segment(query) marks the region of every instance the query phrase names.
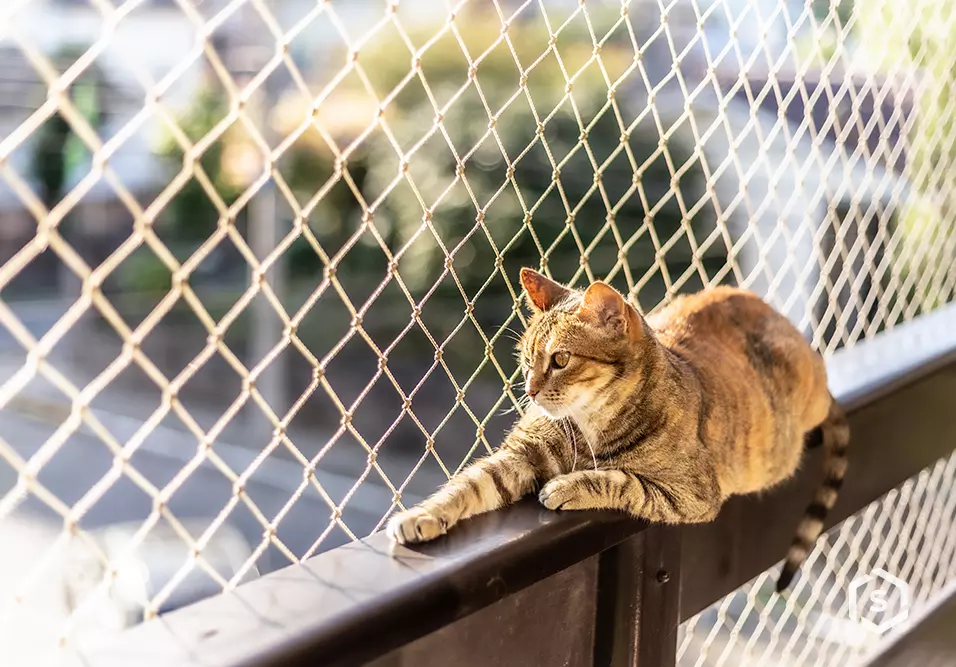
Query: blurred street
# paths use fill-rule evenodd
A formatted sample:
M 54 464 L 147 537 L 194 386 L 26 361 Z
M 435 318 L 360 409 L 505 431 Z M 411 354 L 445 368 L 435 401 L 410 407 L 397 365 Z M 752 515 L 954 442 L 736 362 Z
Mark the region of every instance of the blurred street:
M 35 454 L 70 414 L 70 403 L 54 386 L 38 380 L 31 383 L 0 414 L 0 434 L 24 460 Z M 115 458 L 105 443 L 84 425 L 56 450 L 41 470 L 37 480 L 70 507 L 110 470 Z M 129 464 L 160 490 L 197 454 L 197 440 L 174 415 L 167 415 L 133 455 Z M 271 521 L 299 490 L 303 480 L 303 466 L 281 445 L 261 462 L 245 487 L 248 499 Z M 179 518 L 216 518 L 234 495 L 232 482 L 212 463 L 205 460 L 174 490 L 168 508 Z M 298 557 L 308 552 L 329 525 L 333 507 L 309 484 L 278 524 L 277 538 Z M 94 403 L 93 413 L 121 446 L 127 442 L 159 406 L 158 395 L 142 396 L 107 388 Z M 126 475 L 110 486 L 82 517 L 81 526 L 90 529 L 121 522 L 146 519 L 153 507 L 153 499 Z M 333 504 L 342 501 L 368 467 L 367 452 L 349 438 L 343 436 L 322 459 L 315 477 Z M 341 518 L 357 537 L 372 532 L 390 507 L 393 495 L 379 474 L 373 470 L 349 498 Z M 250 466 L 265 444 L 252 441 L 240 420 L 235 420 L 214 445 L 214 451 L 237 476 Z M 19 320 L 39 339 L 66 310 L 62 302 L 38 302 L 14 305 Z M 260 543 L 265 528 L 247 507 L 240 503 L 230 513 L 227 521 L 239 529 L 254 547 Z M 11 336 L 0 330 L 0 383 L 7 380 L 24 362 L 23 352 Z M 53 536 L 61 523 L 59 516 L 34 496 L 29 496 L 16 510 L 33 521 L 50 524 Z M 309 458 L 327 442 L 332 434 L 302 429 L 289 434 Z M 257 563 L 261 572 L 288 564 L 288 559 L 272 546 Z M 351 539 L 341 527 L 333 526 L 317 549 L 324 552 Z M 404 494 L 405 503 L 414 502 L 439 478 L 416 478 L 417 487 Z M 14 486 L 17 476 L 10 466 L 0 466 L 0 496 Z M 55 367 L 80 387 L 84 386 L 66 359 L 53 357 Z M 190 414 L 207 429 L 219 415 L 190 406 Z

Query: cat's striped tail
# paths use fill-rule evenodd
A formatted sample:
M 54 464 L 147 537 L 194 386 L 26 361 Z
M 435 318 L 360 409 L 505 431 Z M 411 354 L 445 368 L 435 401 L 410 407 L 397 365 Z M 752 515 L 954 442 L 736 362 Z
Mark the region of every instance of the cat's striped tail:
M 847 456 L 850 434 L 846 414 L 836 401 L 831 399 L 831 404 L 827 419 L 818 427 L 823 447 L 823 481 L 799 525 L 796 534 L 787 554 L 776 588 L 777 592 L 783 592 L 789 585 L 822 532 L 826 516 L 835 503 L 846 472 L 848 460 Z

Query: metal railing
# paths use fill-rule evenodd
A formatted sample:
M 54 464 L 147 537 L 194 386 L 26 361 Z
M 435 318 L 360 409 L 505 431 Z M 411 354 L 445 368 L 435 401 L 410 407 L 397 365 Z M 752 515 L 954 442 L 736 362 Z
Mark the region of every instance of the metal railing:
M 0 234 L 0 410 L 0 527 L 12 541 L 39 525 L 35 553 L 9 567 L 18 573 L 0 603 L 0 637 L 17 639 L 35 601 L 63 568 L 84 581 L 82 595 L 70 583 L 68 609 L 30 652 L 84 648 L 87 620 L 104 612 L 148 619 L 203 591 L 229 591 L 253 577 L 375 533 L 394 509 L 409 506 L 474 457 L 493 448 L 517 405 L 513 337 L 524 321 L 515 275 L 520 265 L 535 265 L 574 285 L 607 278 L 646 313 L 684 292 L 725 282 L 753 289 L 793 320 L 827 357 L 951 302 L 956 291 L 953 103 L 955 9 L 942 0 L 853 3 L 705 0 L 609 2 L 459 2 L 437 11 L 427 2 L 352 3 L 185 0 L 69 3 L 20 0 L 0 9 L 0 44 L 23 55 L 9 90 L 26 90 L 0 121 L 0 227 L 19 231 Z M 724 664 L 741 641 L 758 660 L 817 631 L 811 602 L 838 607 L 847 583 L 863 565 L 895 567 L 918 579 L 917 598 L 927 599 L 952 578 L 952 463 L 950 459 L 847 522 L 810 557 L 816 583 L 801 583 L 784 611 L 763 599 L 764 575 L 683 627 L 679 656 L 690 664 Z M 62 21 L 88 27 L 84 44 L 57 42 Z M 163 575 L 129 575 L 132 558 L 161 559 Z M 849 648 L 797 656 L 796 665 L 843 660 Z M 120 546 L 103 527 L 121 521 L 127 528 Z

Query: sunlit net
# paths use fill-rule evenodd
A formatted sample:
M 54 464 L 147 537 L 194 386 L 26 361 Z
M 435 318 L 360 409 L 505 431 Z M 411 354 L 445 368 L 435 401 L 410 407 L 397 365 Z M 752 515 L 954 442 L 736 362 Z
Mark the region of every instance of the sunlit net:
M 0 407 L 53 425 L 38 443 L 1 433 L 0 526 L 31 501 L 63 526 L 0 601 L 0 623 L 12 624 L 72 547 L 88 547 L 101 568 L 91 592 L 48 639 L 69 646 L 78 625 L 115 588 L 124 556 L 106 552 L 85 523 L 91 510 L 118 483 L 135 486 L 149 503 L 123 555 L 161 526 L 183 541 L 183 559 L 162 587 L 136 600 L 146 619 L 163 610 L 189 575 L 200 570 L 225 591 L 256 571 L 268 550 L 291 562 L 367 533 L 475 455 L 493 448 L 516 400 L 512 339 L 523 323 L 516 269 L 530 263 L 577 285 L 608 278 L 647 313 L 678 294 L 723 282 L 752 288 L 789 316 L 826 355 L 952 300 L 956 288 L 953 109 L 946 94 L 956 76 L 956 11 L 944 0 L 850 3 L 709 0 L 609 2 L 463 2 L 438 8 L 426 4 L 318 2 L 176 0 L 163 6 L 194 40 L 159 76 L 132 58 L 123 62 L 130 111 L 105 126 L 93 121 L 75 93 L 94 69 L 119 53 L 124 27 L 155 9 L 145 0 L 91 0 L 82 8 L 102 25 L 95 39 L 64 62 L 17 24 L 37 3 L 24 0 L 0 7 L 0 43 L 22 59 L 36 86 L 15 120 L 0 128 L 0 191 L 31 224 L 30 239 L 0 264 L 0 321 L 19 353 L 0 387 Z M 838 614 L 847 582 L 865 565 L 905 569 L 922 601 L 953 575 L 953 460 L 949 459 L 843 524 L 810 558 L 821 576 L 803 586 L 782 611 L 761 599 L 767 574 L 685 626 L 681 659 L 689 664 L 738 664 L 742 650 L 759 664 L 845 664 L 859 647 L 805 641 L 812 603 Z M 21 156 L 57 117 L 63 120 L 89 162 L 55 199 L 45 198 Z M 82 285 L 44 331 L 28 326 L 8 295 L 12 285 L 43 257 Z M 82 434 L 105 447 L 112 465 L 70 502 L 43 473 Z M 65 221 L 105 198 L 126 215 L 125 239 L 94 260 L 79 248 Z M 117 353 L 91 377 L 77 376 L 56 352 L 91 317 L 118 342 Z M 164 135 L 174 162 L 144 193 L 116 163 L 130 144 L 146 132 Z M 174 497 L 200 469 L 216 471 L 232 491 L 198 529 L 173 508 Z M 184 312 L 205 341 L 186 363 L 173 367 L 151 352 L 150 339 Z M 156 399 L 131 427 L 98 408 L 114 403 L 116 378 L 134 371 L 151 383 Z M 209 558 L 208 547 L 240 511 L 259 536 L 242 562 L 223 574 Z M 136 457 L 171 419 L 189 443 L 172 475 L 145 473 Z M 186 393 L 215 363 L 238 387 L 213 420 L 201 418 Z M 167 285 L 139 313 L 112 280 L 145 256 Z M 188 121 L 174 93 L 199 67 L 220 105 L 203 126 Z M 212 212 L 213 225 L 187 249 L 168 232 L 187 190 Z M 217 300 L 198 278 L 225 247 L 248 268 L 240 288 Z M 276 459 L 292 472 L 285 501 L 267 510 L 250 489 Z M 225 434 L 253 414 L 271 432 L 242 456 L 227 456 Z M 288 517 L 307 496 L 324 509 L 310 521 L 306 548 L 289 546 Z M 282 364 L 302 379 L 288 401 L 275 401 L 269 375 Z M 372 522 L 359 531 L 349 514 L 371 486 L 382 491 Z M 239 35 L 260 48 L 251 65 L 237 66 L 219 39 Z M 274 339 L 242 347 L 229 338 L 269 319 Z M 311 412 L 326 415 L 321 438 L 296 436 L 296 421 Z M 305 68 L 299 49 L 321 42 L 325 61 Z M 59 413 L 30 392 L 39 381 L 58 397 Z M 400 437 L 415 444 L 400 463 L 393 444 Z M 312 275 L 287 278 L 305 255 Z M 360 466 L 331 468 L 343 450 Z M 334 473 L 346 487 L 334 492 L 322 474 Z
M 852 621 L 850 605 L 855 603 L 859 617 L 869 618 L 876 624 L 892 619 L 906 607 L 903 623 L 956 577 L 956 537 L 951 529 L 956 508 L 956 456 L 943 459 L 842 523 L 839 527 L 827 535 L 809 556 L 804 576 L 798 579 L 791 594 L 785 599 L 773 594 L 777 569 L 763 574 L 682 625 L 678 662 L 683 665 L 836 665 L 857 664 L 871 655 L 879 644 L 881 633 L 868 630 Z M 885 581 L 875 581 L 854 599 L 850 594 L 852 583 L 879 568 L 907 584 L 909 599 L 905 602 L 899 589 Z M 872 608 L 868 596 L 874 588 L 886 591 L 886 608 Z

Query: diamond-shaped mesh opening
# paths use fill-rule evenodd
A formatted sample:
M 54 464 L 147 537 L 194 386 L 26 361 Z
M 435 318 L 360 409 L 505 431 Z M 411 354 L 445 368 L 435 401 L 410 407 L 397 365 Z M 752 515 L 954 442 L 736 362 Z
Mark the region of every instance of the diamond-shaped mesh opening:
M 464 2 L 437 12 L 428 2 L 97 2 L 12 7 L 0 57 L 0 535 L 44 555 L 23 561 L 0 620 L 42 618 L 43 584 L 60 565 L 75 563 L 64 546 L 75 542 L 93 554 L 85 601 L 57 611 L 65 622 L 22 650 L 25 664 L 39 664 L 48 648 L 82 645 L 109 592 L 109 565 L 145 558 L 162 582 L 116 613 L 132 623 L 374 531 L 397 506 L 417 502 L 469 460 L 495 446 L 514 417 L 517 374 L 512 345 L 524 326 L 516 278 L 520 266 L 536 266 L 578 286 L 605 278 L 647 313 L 685 292 L 723 283 L 752 288 L 793 320 L 825 355 L 950 302 L 956 290 L 952 198 L 956 133 L 952 119 L 954 9 L 941 0 L 809 3 L 715 0 L 619 3 Z M 923 601 L 952 576 L 953 550 L 939 535 L 952 534 L 950 462 L 921 475 L 879 512 L 852 518 L 815 555 L 818 581 L 779 610 L 763 598 L 765 576 L 690 622 L 681 658 L 699 664 L 733 664 L 739 654 L 800 664 L 845 664 L 855 650 L 818 634 L 818 608 L 842 604 L 841 587 L 880 530 L 894 550 L 880 562 L 915 580 Z

